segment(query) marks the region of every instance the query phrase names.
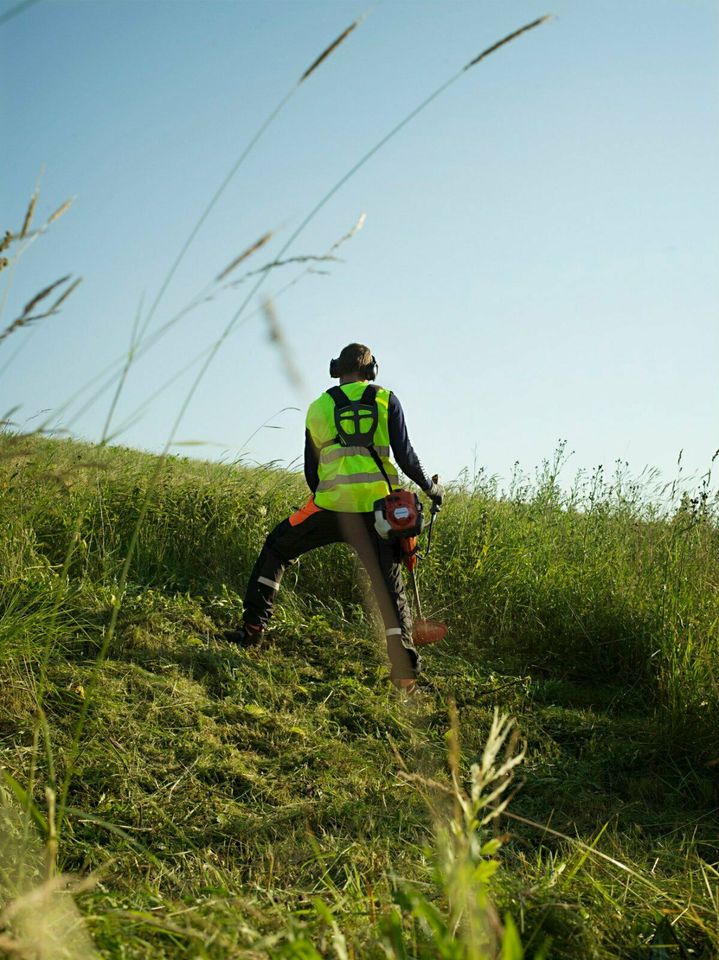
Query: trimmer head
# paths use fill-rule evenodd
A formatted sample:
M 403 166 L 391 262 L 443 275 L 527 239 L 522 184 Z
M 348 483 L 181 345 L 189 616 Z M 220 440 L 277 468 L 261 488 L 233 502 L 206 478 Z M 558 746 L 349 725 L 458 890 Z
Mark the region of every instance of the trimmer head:
M 446 635 L 448 629 L 446 625 L 438 621 L 422 619 L 415 619 L 413 626 L 412 636 L 415 644 L 419 646 L 432 644 L 441 641 Z

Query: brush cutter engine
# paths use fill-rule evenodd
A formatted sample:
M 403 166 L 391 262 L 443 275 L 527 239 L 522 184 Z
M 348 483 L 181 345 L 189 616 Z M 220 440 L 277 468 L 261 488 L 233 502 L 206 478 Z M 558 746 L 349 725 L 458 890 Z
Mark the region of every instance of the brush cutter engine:
M 374 509 L 375 521 L 375 529 L 380 537 L 385 540 L 393 540 L 399 538 L 409 538 L 418 536 L 424 525 L 424 518 L 422 502 L 416 494 L 405 490 L 396 490 L 380 500 L 375 501 Z
M 414 597 L 415 615 L 412 632 L 412 638 L 415 645 L 420 646 L 437 643 L 446 637 L 447 629 L 446 624 L 423 618 L 416 574 L 418 555 L 418 545 L 417 538 L 424 528 L 424 519 L 422 502 L 416 494 L 405 490 L 397 490 L 382 499 L 375 502 L 375 530 L 383 540 L 399 540 L 403 562 L 408 571 Z M 430 531 L 437 511 L 433 509 Z

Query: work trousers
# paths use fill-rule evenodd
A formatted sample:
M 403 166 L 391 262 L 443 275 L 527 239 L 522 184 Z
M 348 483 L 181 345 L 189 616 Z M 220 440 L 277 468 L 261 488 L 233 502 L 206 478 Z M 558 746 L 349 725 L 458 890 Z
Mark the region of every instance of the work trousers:
M 246 593 L 244 619 L 246 623 L 264 628 L 269 622 L 283 573 L 292 560 L 313 549 L 338 542 L 345 542 L 354 548 L 368 573 L 384 624 L 392 680 L 412 679 L 420 672 L 421 662 L 412 640 L 412 618 L 405 594 L 399 542 L 381 540 L 374 528 L 374 515 L 370 513 L 344 513 L 322 510 L 311 499 L 303 508 L 276 526 L 268 536 L 252 572 Z

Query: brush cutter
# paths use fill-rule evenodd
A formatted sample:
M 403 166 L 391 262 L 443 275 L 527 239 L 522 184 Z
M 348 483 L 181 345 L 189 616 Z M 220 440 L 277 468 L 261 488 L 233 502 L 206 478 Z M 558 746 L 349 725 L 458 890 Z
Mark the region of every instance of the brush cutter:
M 382 539 L 399 539 L 402 552 L 402 559 L 409 573 L 416 615 L 413 625 L 413 640 L 416 645 L 425 645 L 435 643 L 443 639 L 447 632 L 447 627 L 439 621 L 423 619 L 415 568 L 419 557 L 417 536 L 424 530 L 428 532 L 427 550 L 424 556 L 428 556 L 431 545 L 432 530 L 439 507 L 434 503 L 431 509 L 429 524 L 425 521 L 422 503 L 416 494 L 403 490 L 397 490 L 375 503 L 375 528 Z
M 416 616 L 414 620 L 412 636 L 415 645 L 427 645 L 441 641 L 446 635 L 448 627 L 439 621 L 423 618 L 416 573 L 417 560 L 419 555 L 415 546 L 412 553 L 405 553 L 403 558 L 409 573 L 413 594 Z M 428 532 L 427 549 L 423 556 L 428 556 L 431 546 L 432 530 L 439 507 L 433 505 L 431 511 L 431 518 L 427 528 Z

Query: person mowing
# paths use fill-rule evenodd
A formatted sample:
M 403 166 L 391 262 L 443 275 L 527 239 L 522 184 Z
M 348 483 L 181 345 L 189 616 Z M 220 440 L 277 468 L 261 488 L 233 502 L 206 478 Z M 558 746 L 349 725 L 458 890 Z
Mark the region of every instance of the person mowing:
M 376 379 L 378 364 L 367 346 L 352 342 L 330 364 L 330 377 L 339 379 L 339 384 L 326 391 L 310 405 L 306 420 L 304 474 L 312 494 L 304 506 L 275 527 L 268 536 L 253 569 L 246 592 L 242 627 L 225 633 L 226 640 L 245 646 L 257 643 L 269 622 L 283 573 L 291 561 L 312 549 L 342 541 L 354 547 L 369 575 L 384 625 L 393 684 L 413 694 L 421 663 L 412 639 L 412 620 L 402 578 L 402 549 L 399 539 L 383 540 L 375 529 L 374 505 L 398 484 L 398 473 L 390 457 L 390 451 L 403 473 L 421 488 L 438 508 L 444 496 L 443 486 L 427 475 L 410 442 L 400 401 L 387 389 L 368 382 Z

